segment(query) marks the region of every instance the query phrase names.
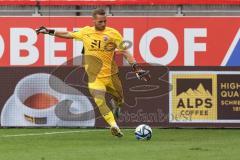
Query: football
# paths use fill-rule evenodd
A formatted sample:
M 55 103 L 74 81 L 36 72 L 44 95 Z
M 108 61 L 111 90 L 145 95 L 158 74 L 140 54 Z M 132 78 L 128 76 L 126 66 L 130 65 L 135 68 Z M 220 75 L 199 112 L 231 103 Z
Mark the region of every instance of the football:
M 142 125 L 137 126 L 135 130 L 135 136 L 137 140 L 150 140 L 152 136 L 152 131 L 151 127 L 145 124 L 140 124 Z

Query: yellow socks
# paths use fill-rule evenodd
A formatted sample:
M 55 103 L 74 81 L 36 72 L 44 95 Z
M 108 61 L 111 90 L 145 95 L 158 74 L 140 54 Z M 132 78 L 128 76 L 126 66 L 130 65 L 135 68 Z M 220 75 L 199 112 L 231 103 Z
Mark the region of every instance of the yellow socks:
M 104 118 L 108 124 L 112 127 L 118 127 L 115 120 L 113 113 L 111 111 L 106 114 L 102 116 L 104 117 Z
M 94 99 L 98 107 L 101 114 L 107 123 L 112 127 L 115 126 L 113 127 L 118 127 L 115 120 L 114 116 L 112 112 L 107 105 L 105 100 L 104 98 L 99 96 L 100 97 L 95 97 Z

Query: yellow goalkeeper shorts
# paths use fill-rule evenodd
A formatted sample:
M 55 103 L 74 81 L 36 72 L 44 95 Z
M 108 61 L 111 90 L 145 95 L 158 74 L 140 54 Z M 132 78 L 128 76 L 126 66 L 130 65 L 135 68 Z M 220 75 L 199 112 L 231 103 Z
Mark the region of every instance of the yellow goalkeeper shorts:
M 111 94 L 113 96 L 116 103 L 116 104 L 120 106 L 120 105 L 124 103 L 123 94 L 122 85 L 120 80 L 118 74 L 116 74 L 106 77 L 96 78 L 93 82 L 89 82 L 88 85 L 90 92 L 94 98 L 100 95 L 107 93 Z

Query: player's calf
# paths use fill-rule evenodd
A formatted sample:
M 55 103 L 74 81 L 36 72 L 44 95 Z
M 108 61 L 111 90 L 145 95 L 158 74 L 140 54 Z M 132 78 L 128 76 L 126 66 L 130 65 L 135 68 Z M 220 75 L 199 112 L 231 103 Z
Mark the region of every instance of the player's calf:
M 112 100 L 111 98 L 110 103 L 112 107 L 112 111 L 116 119 L 118 119 L 121 115 L 121 107 L 118 105 L 116 103 L 113 98 Z

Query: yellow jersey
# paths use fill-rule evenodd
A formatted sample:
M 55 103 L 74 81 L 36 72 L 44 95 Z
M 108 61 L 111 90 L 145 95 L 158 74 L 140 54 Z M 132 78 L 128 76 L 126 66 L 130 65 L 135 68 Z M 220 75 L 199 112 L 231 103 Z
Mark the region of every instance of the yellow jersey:
M 96 78 L 107 77 L 115 74 L 118 73 L 118 68 L 114 60 L 114 57 L 115 49 L 121 50 L 122 49 L 118 46 L 121 46 L 123 39 L 120 33 L 116 30 L 107 26 L 104 31 L 97 31 L 96 32 L 95 27 L 86 26 L 86 27 L 79 29 L 79 31 L 74 32 L 70 32 L 71 35 L 74 39 L 79 40 L 83 42 L 84 50 L 84 66 L 86 71 L 89 77 L 91 75 L 96 76 Z

